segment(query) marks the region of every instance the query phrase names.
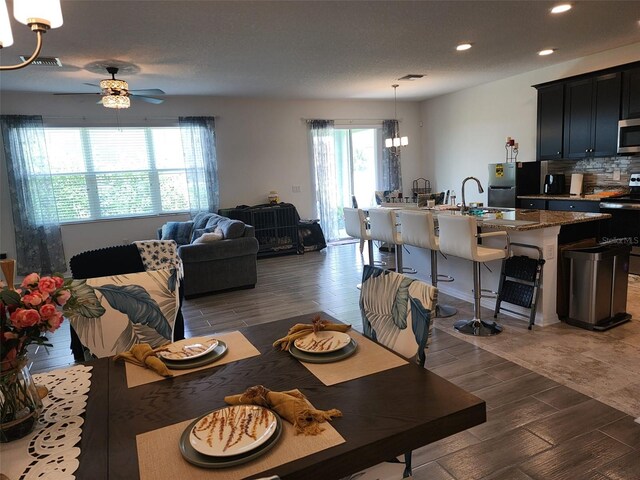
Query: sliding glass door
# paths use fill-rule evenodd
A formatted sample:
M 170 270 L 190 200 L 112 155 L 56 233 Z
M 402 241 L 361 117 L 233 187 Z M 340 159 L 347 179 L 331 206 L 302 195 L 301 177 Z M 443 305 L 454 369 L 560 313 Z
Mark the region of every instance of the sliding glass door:
M 339 204 L 339 212 L 340 216 L 338 238 L 347 238 L 342 213 L 343 207 L 352 207 L 352 198 L 355 198 L 360 207 L 367 207 L 375 205 L 375 196 L 379 167 L 381 146 L 380 129 L 376 128 L 345 128 L 335 127 L 335 146 L 336 176 L 335 183 L 330 187 L 335 189 Z

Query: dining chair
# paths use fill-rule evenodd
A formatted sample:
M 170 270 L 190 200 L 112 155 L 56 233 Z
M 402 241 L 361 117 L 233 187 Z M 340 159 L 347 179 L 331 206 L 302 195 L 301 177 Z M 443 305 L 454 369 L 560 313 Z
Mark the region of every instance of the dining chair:
M 426 352 L 431 338 L 432 324 L 431 318 L 437 303 L 437 288 L 395 272 L 365 265 L 363 272 L 360 300 L 360 307 L 363 324 L 363 332 L 365 336 L 382 344 L 406 358 L 414 358 L 419 366 L 424 367 L 426 360 Z M 411 476 L 411 451 L 404 454 L 404 467 L 403 478 Z M 386 462 L 372 468 L 387 468 Z
M 135 244 L 113 246 L 81 252 L 71 257 L 69 263 L 72 279 L 87 279 L 144 272 L 145 267 L 138 248 Z M 183 283 L 180 283 L 179 292 L 179 305 L 173 329 L 173 341 L 184 339 L 184 319 L 181 311 L 184 295 Z M 71 351 L 76 361 L 85 361 L 86 349 L 72 325 L 70 329 L 71 341 Z

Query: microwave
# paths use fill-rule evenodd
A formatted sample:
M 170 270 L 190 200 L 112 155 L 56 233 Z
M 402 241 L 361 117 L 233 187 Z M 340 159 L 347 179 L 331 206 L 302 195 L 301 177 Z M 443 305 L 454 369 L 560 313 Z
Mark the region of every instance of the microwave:
M 618 135 L 617 152 L 623 154 L 640 153 L 640 119 L 630 119 L 626 120 L 620 120 L 618 127 Z

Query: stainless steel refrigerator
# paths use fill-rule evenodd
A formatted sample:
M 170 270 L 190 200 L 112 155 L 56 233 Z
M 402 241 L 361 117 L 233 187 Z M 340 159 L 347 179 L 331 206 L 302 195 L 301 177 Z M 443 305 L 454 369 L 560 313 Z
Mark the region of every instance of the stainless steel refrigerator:
M 497 163 L 488 165 L 488 207 L 494 207 L 515 208 L 517 204 L 517 197 L 523 195 L 529 195 L 540 194 L 540 162 L 515 162 L 511 163 Z

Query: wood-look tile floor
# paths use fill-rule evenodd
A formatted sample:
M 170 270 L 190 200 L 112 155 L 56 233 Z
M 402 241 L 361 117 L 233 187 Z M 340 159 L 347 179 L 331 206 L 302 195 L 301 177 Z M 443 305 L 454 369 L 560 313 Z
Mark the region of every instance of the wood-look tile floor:
M 480 340 L 454 334 L 450 323 L 471 314 L 471 304 L 447 297 L 445 302 L 457 306 L 460 313 L 450 319 L 436 319 L 432 345 L 427 356 L 427 368 L 486 400 L 488 422 L 414 452 L 414 478 L 421 480 L 456 479 L 529 480 L 533 479 L 602 480 L 640 480 L 640 425 L 623 409 L 601 392 L 596 387 L 634 390 L 632 385 L 607 385 L 604 370 L 592 375 L 586 369 L 600 365 L 575 361 L 562 364 L 579 352 L 597 362 L 630 370 L 640 365 L 640 330 L 637 321 L 612 330 L 607 334 L 589 332 L 564 325 L 527 330 L 520 321 L 499 317 L 507 328 L 500 336 Z M 223 293 L 185 301 L 183 309 L 187 336 L 212 333 L 322 310 L 361 330 L 357 285 L 363 263 L 354 243 L 300 255 L 262 259 L 258 262 L 259 280 L 255 289 Z M 69 333 L 66 325 L 52 336 L 53 350 L 32 352 L 32 371 L 42 371 L 67 365 L 73 362 L 68 350 Z M 542 348 L 564 352 L 548 361 L 532 362 L 531 356 Z M 590 376 L 596 376 L 592 387 L 577 390 L 576 378 L 587 383 Z M 554 361 L 559 374 L 548 374 L 549 367 Z

